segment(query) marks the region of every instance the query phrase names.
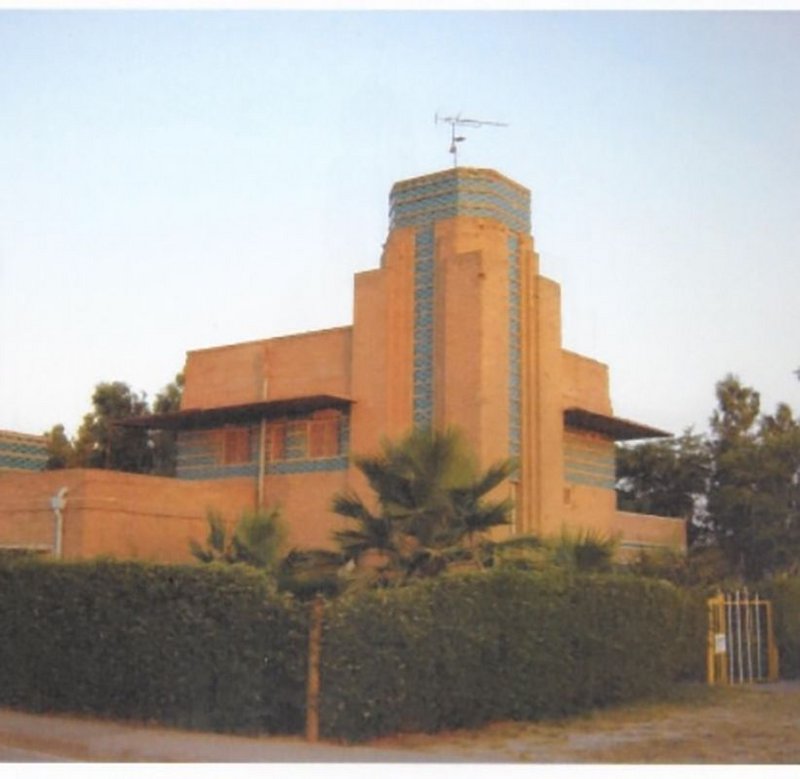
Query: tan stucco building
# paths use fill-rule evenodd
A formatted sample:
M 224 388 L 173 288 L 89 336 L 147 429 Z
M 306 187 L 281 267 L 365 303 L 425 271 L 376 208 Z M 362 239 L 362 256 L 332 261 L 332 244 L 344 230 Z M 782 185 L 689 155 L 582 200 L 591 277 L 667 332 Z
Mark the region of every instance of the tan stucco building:
M 329 510 L 332 494 L 344 488 L 367 489 L 349 455 L 376 452 L 382 437 L 398 437 L 416 425 L 459 426 L 484 465 L 509 456 L 519 458 L 518 476 L 504 487 L 516 501 L 513 524 L 501 533 L 551 535 L 563 531 L 591 530 L 618 537 L 623 551 L 652 546 L 686 547 L 683 521 L 616 511 L 614 441 L 663 436 L 664 432 L 613 416 L 606 365 L 562 349 L 560 285 L 542 276 L 530 228 L 530 192 L 493 170 L 456 168 L 398 183 L 391 190 L 389 231 L 379 268 L 355 275 L 354 318 L 351 326 L 194 351 L 187 354 L 184 395 L 180 412 L 137 420 L 137 424 L 178 430 L 177 479 L 150 481 L 170 493 L 177 514 L 182 504 L 193 519 L 184 532 L 200 538 L 206 507 L 199 502 L 215 496 L 228 510 L 280 504 L 296 546 L 330 546 L 331 532 L 343 522 Z M 186 558 L 189 542 L 178 532 L 175 540 L 159 551 L 157 542 L 138 549 L 136 556 Z M 135 534 L 135 522 L 125 532 Z

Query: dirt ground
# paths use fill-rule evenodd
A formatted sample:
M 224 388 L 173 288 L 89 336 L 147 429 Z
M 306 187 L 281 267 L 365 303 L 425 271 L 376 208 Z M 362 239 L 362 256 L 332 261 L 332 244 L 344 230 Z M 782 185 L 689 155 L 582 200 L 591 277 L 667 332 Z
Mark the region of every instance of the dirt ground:
M 403 735 L 374 742 L 370 746 L 419 751 L 439 757 L 447 755 L 458 761 L 479 762 L 490 761 L 543 763 L 754 764 L 800 764 L 800 682 L 781 682 L 772 684 L 719 688 L 691 685 L 677 689 L 670 703 L 640 704 L 604 710 L 559 722 L 537 723 L 496 723 L 479 730 L 454 732 L 434 735 Z
M 536 723 L 496 723 L 480 729 L 449 732 L 435 735 L 405 734 L 357 746 L 324 743 L 309 745 L 300 738 L 252 738 L 185 732 L 158 727 L 57 716 L 37 716 L 0 709 L 0 761 L 12 762 L 76 760 L 82 762 L 111 762 L 390 763 L 717 764 L 800 764 L 800 681 L 747 687 L 710 689 L 699 685 L 678 688 L 669 703 L 644 703 L 600 711 L 558 722 Z

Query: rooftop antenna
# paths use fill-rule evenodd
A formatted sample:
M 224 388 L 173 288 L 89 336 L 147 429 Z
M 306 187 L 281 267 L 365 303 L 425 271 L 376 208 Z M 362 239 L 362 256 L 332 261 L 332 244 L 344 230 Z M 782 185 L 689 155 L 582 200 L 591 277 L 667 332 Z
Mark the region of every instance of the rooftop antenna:
M 446 123 L 451 125 L 451 143 L 449 151 L 453 156 L 453 166 L 458 167 L 457 157 L 458 149 L 457 144 L 466 141 L 465 137 L 460 135 L 456 135 L 456 126 L 471 127 L 491 126 L 508 127 L 507 123 L 494 121 L 471 119 L 462 117 L 460 113 L 454 116 L 440 117 L 437 112 L 435 115 L 435 123 Z

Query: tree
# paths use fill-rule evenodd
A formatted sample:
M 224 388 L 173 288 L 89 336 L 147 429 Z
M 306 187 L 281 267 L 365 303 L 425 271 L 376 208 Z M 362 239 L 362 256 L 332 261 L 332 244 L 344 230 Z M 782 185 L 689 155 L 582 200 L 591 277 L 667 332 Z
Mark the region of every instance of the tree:
M 379 455 L 356 458 L 356 465 L 366 477 L 376 496 L 378 512 L 371 511 L 358 495 L 352 491 L 336 494 L 333 503 L 334 511 L 354 521 L 355 527 L 339 531 L 334 536 L 344 554 L 357 562 L 369 552 L 376 552 L 381 558 L 380 570 L 385 579 L 398 574 L 402 580 L 415 576 L 432 576 L 444 570 L 452 559 L 466 553 L 476 559 L 476 540 L 493 526 L 507 523 L 512 504 L 509 499 L 491 500 L 486 496 L 514 472 L 515 464 L 512 460 L 500 461 L 481 473 L 461 434 L 453 428 L 441 431 L 417 427 L 397 442 L 384 441 Z
M 123 381 L 97 383 L 92 396 L 92 410 L 85 415 L 76 435 L 72 441 L 67 437 L 63 425 L 56 425 L 46 434 L 48 458 L 46 468 L 84 467 L 106 469 L 170 476 L 174 475 L 177 456 L 176 432 L 167 430 L 148 431 L 144 428 L 124 427 L 114 423 L 122 418 L 148 415 L 150 410 L 145 393 L 137 394 Z M 184 382 L 182 372 L 156 396 L 153 406 L 154 413 L 167 413 L 179 410 Z
M 617 451 L 617 493 L 620 509 L 633 512 L 683 518 L 688 522 L 690 544 L 700 532 L 702 524 L 702 502 L 707 490 L 711 466 L 711 455 L 706 439 L 688 429 L 679 438 L 649 442 L 633 447 L 618 446 Z
M 155 475 L 168 476 L 174 476 L 176 471 L 177 453 L 177 432 L 172 430 L 153 430 L 150 435 L 152 450 L 152 471 Z M 153 413 L 164 414 L 179 411 L 185 382 L 185 375 L 181 372 L 175 376 L 174 380 L 158 393 L 153 403 Z
M 149 442 L 147 430 L 140 428 L 128 428 L 112 424 L 117 419 L 146 415 L 149 411 L 146 396 L 135 394 L 127 384 L 118 381 L 109 383 L 104 382 L 97 385 L 92 396 L 93 410 L 85 415 L 75 440 L 76 464 L 81 467 L 100 468 L 140 473 L 150 472 L 152 465 L 152 452 Z
M 280 517 L 280 510 L 275 507 L 265 511 L 243 512 L 231 534 L 220 514 L 210 511 L 207 517 L 209 529 L 205 547 L 200 546 L 195 540 L 190 540 L 190 550 L 195 558 L 204 563 L 242 563 L 274 574 L 280 561 L 280 552 L 286 538 L 286 529 Z
M 714 574 L 756 579 L 783 571 L 797 571 L 800 563 L 800 424 L 787 404 L 779 404 L 774 414 L 762 414 L 759 393 L 730 374 L 716 384 L 717 405 L 710 418 L 710 434 L 698 437 L 687 431 L 680 439 L 618 450 L 618 494 L 621 507 L 651 513 L 689 518 L 690 559 L 686 575 L 700 579 Z
M 800 559 L 800 425 L 786 404 L 779 405 L 774 415 L 760 416 L 760 397 L 753 389 L 742 386 L 736 377 L 730 375 L 717 384 L 718 409 L 712 415 L 710 444 L 713 456 L 713 467 L 708 496 L 709 528 L 715 542 L 724 553 L 733 572 L 750 580 L 788 569 L 796 570 Z
M 75 460 L 75 452 L 72 443 L 65 433 L 65 429 L 63 425 L 59 424 L 52 427 L 50 431 L 45 433 L 46 445 L 46 450 L 48 455 L 45 467 L 46 470 L 53 470 L 73 467 Z

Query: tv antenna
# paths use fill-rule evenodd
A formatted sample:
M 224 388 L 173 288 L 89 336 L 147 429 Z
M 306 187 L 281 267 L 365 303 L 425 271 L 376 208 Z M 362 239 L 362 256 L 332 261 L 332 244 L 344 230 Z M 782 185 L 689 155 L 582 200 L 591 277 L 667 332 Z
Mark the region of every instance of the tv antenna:
M 508 127 L 507 123 L 494 121 L 471 119 L 462 117 L 460 113 L 454 116 L 444 117 L 440 117 L 437 112 L 435 115 L 435 123 L 446 123 L 451 125 L 451 143 L 449 151 L 453 156 L 453 166 L 457 167 L 458 144 L 465 141 L 466 137 L 460 135 L 456 135 L 456 127 L 478 127 L 487 126 Z

